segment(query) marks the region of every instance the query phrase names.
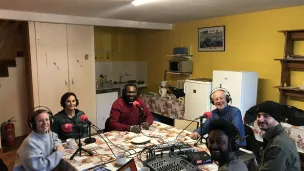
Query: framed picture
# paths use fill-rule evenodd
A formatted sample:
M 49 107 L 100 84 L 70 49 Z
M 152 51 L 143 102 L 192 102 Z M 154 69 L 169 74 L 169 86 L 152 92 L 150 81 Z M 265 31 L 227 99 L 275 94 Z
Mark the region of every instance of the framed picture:
M 199 28 L 198 31 L 198 51 L 201 52 L 220 51 L 225 51 L 225 26 L 215 26 L 213 27 L 209 27 Z

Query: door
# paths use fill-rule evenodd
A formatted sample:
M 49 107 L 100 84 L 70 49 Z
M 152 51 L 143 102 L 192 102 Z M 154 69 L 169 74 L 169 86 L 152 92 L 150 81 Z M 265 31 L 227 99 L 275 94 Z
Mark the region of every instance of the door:
M 96 101 L 95 75 L 95 62 L 94 53 L 91 52 L 94 46 L 93 41 L 94 41 L 93 34 L 93 26 L 75 25 L 67 25 L 67 35 L 69 71 L 69 83 L 70 91 L 75 93 L 79 100 L 79 104 L 78 108 L 86 113 L 92 122 L 96 120 Z
M 37 62 L 38 91 L 39 101 L 41 106 L 45 106 L 51 109 L 52 113 L 56 113 L 63 108 L 60 105 L 60 99 L 63 94 L 69 90 L 68 85 L 68 68 L 67 53 L 66 24 L 57 24 L 43 23 L 35 22 L 36 36 Z
M 105 123 L 107 118 L 109 118 L 111 108 L 114 101 L 118 99 L 118 92 L 111 92 L 109 93 L 105 93 L 97 94 L 96 97 L 97 104 L 96 102 L 97 117 L 96 115 L 97 121 L 97 127 L 101 129 L 105 129 Z

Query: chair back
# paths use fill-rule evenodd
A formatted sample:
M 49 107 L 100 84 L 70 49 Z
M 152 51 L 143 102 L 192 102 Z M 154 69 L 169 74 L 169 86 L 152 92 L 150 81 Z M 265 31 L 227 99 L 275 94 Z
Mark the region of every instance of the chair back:
M 110 130 L 110 117 L 108 118 L 107 119 L 105 123 L 105 127 L 104 132 L 109 132 Z
M 195 121 L 192 122 L 191 120 L 179 119 L 174 119 L 174 127 L 181 129 L 185 129 L 185 127 L 186 129 L 186 130 L 191 132 L 196 129 L 198 128 L 199 122 Z M 190 123 L 190 125 L 187 129 L 186 127 L 188 126 Z

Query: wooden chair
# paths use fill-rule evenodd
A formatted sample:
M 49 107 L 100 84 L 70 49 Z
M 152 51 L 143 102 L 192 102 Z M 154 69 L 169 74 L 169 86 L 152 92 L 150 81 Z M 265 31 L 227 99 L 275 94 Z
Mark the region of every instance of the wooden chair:
M 174 127 L 181 129 L 185 129 L 185 127 L 186 129 L 186 130 L 191 132 L 196 129 L 198 128 L 199 124 L 199 122 L 195 121 L 192 122 L 191 120 L 181 119 L 174 119 Z M 190 123 L 190 125 L 187 129 L 186 127 L 188 126 Z

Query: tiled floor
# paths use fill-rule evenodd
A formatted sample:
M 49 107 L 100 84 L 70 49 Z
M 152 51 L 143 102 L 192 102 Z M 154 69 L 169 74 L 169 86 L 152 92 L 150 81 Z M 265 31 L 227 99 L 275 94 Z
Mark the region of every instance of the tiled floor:
M 16 152 L 17 150 L 26 136 L 24 136 L 16 138 L 14 146 L 10 147 L 6 147 L 2 142 L 2 151 L 0 151 L 0 157 L 8 167 L 8 170 L 11 171 L 13 170 L 14 162 L 15 164 Z

